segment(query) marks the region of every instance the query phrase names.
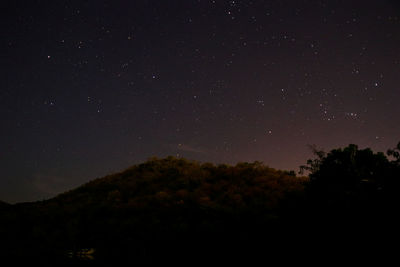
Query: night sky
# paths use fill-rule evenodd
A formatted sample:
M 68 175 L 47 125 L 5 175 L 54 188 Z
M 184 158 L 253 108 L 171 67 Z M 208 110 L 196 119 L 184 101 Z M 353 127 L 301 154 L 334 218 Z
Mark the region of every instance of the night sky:
M 326 151 L 353 143 L 379 151 L 394 147 L 400 139 L 400 5 L 394 1 L 330 1 L 326 0 L 256 1 L 187 0 L 85 1 L 14 1 L 1 3 L 0 171 L 0 199 L 11 203 L 46 199 L 98 177 L 125 169 L 152 156 L 164 157 L 170 155 L 206 162 L 227 163 L 258 160 L 273 168 L 297 171 L 312 155 L 307 145 L 312 143 Z

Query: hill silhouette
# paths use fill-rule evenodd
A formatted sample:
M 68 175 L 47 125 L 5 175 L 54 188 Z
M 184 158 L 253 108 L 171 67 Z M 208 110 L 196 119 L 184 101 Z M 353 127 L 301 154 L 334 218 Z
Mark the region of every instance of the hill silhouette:
M 270 168 L 258 162 L 250 163 L 239 163 L 234 166 L 222 164 L 201 163 L 170 157 L 162 159 L 153 158 L 142 164 L 137 165 L 118 173 L 94 180 L 77 188 L 46 201 L 13 205 L 13 209 L 2 217 L 3 236 L 8 237 L 7 248 L 9 253 L 17 255 L 21 250 L 21 242 L 24 242 L 24 254 L 29 250 L 32 258 L 38 255 L 57 255 L 74 254 L 82 248 L 95 248 L 97 257 L 112 258 L 114 254 L 139 263 L 150 260 L 145 255 L 163 255 L 168 258 L 180 251 L 183 259 L 203 251 L 213 254 L 219 245 L 218 255 L 243 246 L 237 243 L 261 234 L 272 236 L 276 234 L 276 228 L 280 223 L 283 211 L 291 209 L 295 203 L 290 203 L 289 199 L 301 198 L 308 178 L 298 177 L 292 172 L 281 171 Z M 150 259 L 157 262 L 157 256 Z
M 382 153 L 375 153 L 368 149 L 360 149 L 354 144 L 342 149 L 334 149 L 328 153 L 312 148 L 317 158 L 308 160 L 302 169 L 309 172 L 309 176 L 297 176 L 294 172 L 275 170 L 259 162 L 241 163 L 234 165 L 203 163 L 171 157 L 161 159 L 153 158 L 141 164 L 135 165 L 121 172 L 91 181 L 75 189 L 45 201 L 11 205 L 0 202 L 0 233 L 2 240 L 0 251 L 9 258 L 53 264 L 106 262 L 113 263 L 120 262 L 139 265 L 148 264 L 191 264 L 195 258 L 197 263 L 248 263 L 269 259 L 289 260 L 310 254 L 338 258 L 349 256 L 355 257 L 354 247 L 378 255 L 383 251 L 390 251 L 382 236 L 398 237 L 396 213 L 399 202 L 398 190 L 400 169 L 399 156 L 400 145 L 388 152 L 388 158 Z

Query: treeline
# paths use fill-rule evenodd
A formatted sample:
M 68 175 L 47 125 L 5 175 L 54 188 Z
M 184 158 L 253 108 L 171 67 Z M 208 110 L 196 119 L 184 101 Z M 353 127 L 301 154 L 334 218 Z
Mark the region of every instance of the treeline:
M 1 249 L 2 253 L 13 257 L 49 261 L 70 261 L 81 260 L 82 249 L 95 248 L 94 260 L 114 262 L 118 259 L 133 264 L 190 262 L 193 258 L 206 262 L 212 258 L 227 262 L 259 260 L 267 256 L 274 257 L 283 252 L 289 254 L 306 250 L 305 243 L 313 243 L 307 249 L 319 250 L 331 242 L 340 242 L 341 248 L 372 243 L 363 240 L 377 238 L 384 232 L 396 236 L 397 214 L 399 199 L 398 189 L 400 174 L 400 143 L 396 148 L 389 150 L 387 154 L 375 153 L 369 149 L 360 149 L 355 145 L 325 153 L 314 148 L 315 158 L 308 160 L 301 170 L 307 172 L 307 176 L 297 176 L 294 172 L 276 170 L 257 162 L 232 165 L 203 163 L 172 157 L 162 159 L 154 158 L 119 173 L 94 180 L 78 188 L 46 201 L 12 205 L 0 203 L 0 234 L 3 240 Z
M 375 153 L 369 148 L 363 149 L 359 149 L 357 145 L 352 144 L 342 149 L 335 149 L 327 153 L 313 149 L 316 158 L 307 161 L 307 165 L 301 166 L 301 170 L 309 171 L 309 182 L 307 186 L 307 196 L 313 205 L 325 205 L 326 212 L 332 212 L 332 207 L 337 207 L 342 214 L 347 210 L 349 217 L 357 217 L 364 220 L 364 216 L 370 215 L 371 219 L 383 219 L 379 216 L 371 216 L 375 213 L 381 213 L 382 216 L 389 214 L 388 210 L 392 209 L 399 204 L 400 197 L 399 193 L 400 179 L 400 142 L 396 148 L 388 150 L 387 155 L 381 152 Z

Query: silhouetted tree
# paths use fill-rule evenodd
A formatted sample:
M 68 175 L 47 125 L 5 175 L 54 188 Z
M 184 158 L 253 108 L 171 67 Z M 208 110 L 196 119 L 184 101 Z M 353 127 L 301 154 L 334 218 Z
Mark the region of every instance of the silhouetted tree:
M 400 141 L 395 148 L 391 149 L 388 150 L 387 153 L 388 156 L 392 156 L 394 159 L 394 163 L 399 164 L 400 164 Z
M 310 185 L 318 187 L 320 190 L 338 192 L 338 191 L 347 192 L 354 191 L 368 184 L 376 189 L 382 189 L 387 181 L 391 179 L 391 166 L 389 161 L 382 152 L 375 153 L 369 148 L 359 150 L 357 145 L 351 144 L 343 149 L 335 149 L 326 154 L 319 151 L 315 152 L 317 156 L 317 160 L 309 160 L 307 166 L 302 166 L 302 168 L 310 171 Z
M 395 160 L 391 162 L 382 152 L 374 153 L 370 148 L 359 149 L 357 145 L 352 144 L 342 149 L 333 149 L 329 153 L 325 154 L 319 151 L 314 151 L 316 155 L 317 159 L 307 161 L 307 165 L 302 168 L 310 171 L 309 177 L 310 181 L 306 189 L 309 200 L 310 216 L 313 217 L 323 214 L 327 216 L 325 222 L 333 227 L 334 222 L 338 220 L 345 225 L 349 225 L 351 222 L 361 227 L 361 222 L 365 225 L 376 227 L 380 227 L 394 220 L 395 211 L 398 207 L 399 201 L 398 191 L 400 185 L 399 144 L 395 149 L 387 151 L 389 156 L 393 156 Z
M 316 146 L 317 145 L 310 145 L 308 146 L 312 152 L 316 157 L 317 158 L 312 159 L 308 159 L 306 165 L 304 165 L 300 166 L 300 169 L 299 174 L 304 174 L 305 171 L 307 171 L 311 173 L 314 173 L 318 171 L 322 161 L 326 155 L 326 153 L 322 150 L 318 150 Z

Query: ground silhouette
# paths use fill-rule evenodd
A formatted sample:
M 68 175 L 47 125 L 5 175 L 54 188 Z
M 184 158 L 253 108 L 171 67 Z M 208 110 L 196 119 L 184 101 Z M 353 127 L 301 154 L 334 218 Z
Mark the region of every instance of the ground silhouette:
M 301 169 L 308 172 L 308 176 L 298 176 L 292 171 L 275 170 L 259 162 L 241 163 L 234 165 L 204 163 L 171 157 L 161 159 L 153 158 L 118 173 L 94 180 L 75 189 L 45 201 L 10 205 L 0 201 L 0 233 L 2 237 L 1 250 L 5 257 L 52 264 L 89 264 L 120 261 L 125 263 L 140 264 L 172 263 L 188 264 L 197 262 L 246 263 L 269 259 L 294 259 L 278 255 L 303 257 L 307 255 L 329 255 L 338 258 L 351 255 L 352 247 L 357 246 L 365 251 L 389 251 L 381 235 L 397 236 L 398 187 L 400 170 L 399 156 L 400 143 L 396 148 L 389 150 L 387 155 L 352 145 L 325 153 L 314 148 L 316 158 L 309 160 Z M 338 244 L 335 250 L 333 244 Z

